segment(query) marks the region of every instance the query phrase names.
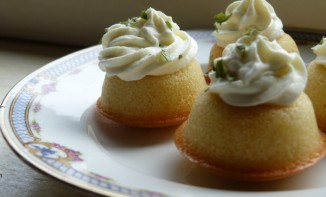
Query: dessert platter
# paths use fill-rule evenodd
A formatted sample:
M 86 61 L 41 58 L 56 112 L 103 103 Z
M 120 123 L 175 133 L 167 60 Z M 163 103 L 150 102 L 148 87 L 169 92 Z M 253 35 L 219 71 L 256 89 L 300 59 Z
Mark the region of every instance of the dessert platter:
M 224 44 L 230 37 L 216 36 L 213 30 L 200 30 L 182 31 L 168 16 L 150 7 L 139 16 L 109 27 L 103 37 L 101 46 L 94 46 L 68 55 L 46 65 L 26 77 L 13 87 L 2 102 L 0 110 L 0 122 L 2 134 L 10 146 L 25 160 L 36 168 L 64 182 L 89 191 L 108 196 L 134 197 L 199 196 L 268 196 L 272 197 L 287 196 L 324 196 L 326 192 L 325 134 L 321 131 L 308 96 L 303 91 L 310 71 L 306 73 L 306 66 L 317 57 L 311 48 L 319 43 L 312 39 L 296 45 L 288 34 L 279 33 L 289 39 L 290 49 L 282 46 L 276 38 L 267 38 L 259 32 L 276 36 L 260 29 L 244 29 L 239 38 L 228 44 Z M 244 57 L 248 66 L 259 59 L 265 63 L 266 74 L 256 79 L 265 81 L 263 90 L 253 94 L 257 99 L 248 99 L 247 89 L 252 90 L 250 86 L 240 86 L 242 91 L 229 91 L 234 82 L 248 79 L 228 68 L 228 61 L 243 61 Z M 217 17 L 217 27 L 227 31 L 227 20 L 231 20 L 230 9 L 222 16 Z M 270 99 L 268 92 L 281 88 L 283 93 Z M 223 46 L 216 46 L 217 39 L 222 39 Z M 256 59 L 251 58 L 252 51 L 257 51 Z M 275 73 L 271 65 L 280 65 Z M 125 34 L 141 36 L 130 39 Z M 223 54 L 212 50 L 226 49 Z M 220 124 L 214 124 L 216 119 L 224 121 Z M 245 118 L 251 114 L 249 125 Z M 266 163 L 264 155 L 271 155 Z M 279 21 L 273 13 L 272 20 Z M 297 33 L 305 36 L 314 34 Z M 269 13 L 273 11 L 268 3 Z M 233 94 L 242 99 L 234 99 Z M 277 58 L 281 63 L 274 63 Z M 203 77 L 206 72 L 209 78 Z M 291 82 L 290 77 L 296 78 Z

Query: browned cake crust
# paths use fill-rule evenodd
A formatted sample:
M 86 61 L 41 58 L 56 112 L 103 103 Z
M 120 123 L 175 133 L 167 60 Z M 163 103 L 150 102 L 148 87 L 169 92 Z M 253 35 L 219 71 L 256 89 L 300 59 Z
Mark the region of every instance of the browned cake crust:
M 326 153 L 326 138 L 324 133 L 318 130 L 311 104 L 308 97 L 304 94 L 292 105 L 288 107 L 281 107 L 270 105 L 266 105 L 247 108 L 242 108 L 230 106 L 226 104 L 216 95 L 210 95 L 210 93 L 205 93 L 198 97 L 188 120 L 177 129 L 175 136 L 175 143 L 178 149 L 191 161 L 203 167 L 211 170 L 221 176 L 232 179 L 252 181 L 265 181 L 283 178 L 299 172 L 311 166 L 324 157 Z
M 319 150 L 319 151 L 312 154 L 307 160 L 293 163 L 278 169 L 252 170 L 251 168 L 250 170 L 242 169 L 240 165 L 239 168 L 230 168 L 230 166 L 222 165 L 219 163 L 203 156 L 199 152 L 192 148 L 187 146 L 184 141 L 183 134 L 185 123 L 183 123 L 177 130 L 175 134 L 175 142 L 176 146 L 180 152 L 192 162 L 200 166 L 210 170 L 219 176 L 227 178 L 236 180 L 251 181 L 268 181 L 280 179 L 290 176 L 299 172 L 313 165 L 320 160 L 323 159 L 326 154 L 326 139 L 325 135 L 322 135 L 325 143 L 324 149 Z
M 112 113 L 109 111 L 104 111 L 101 104 L 101 100 L 100 97 L 97 101 L 97 108 L 101 115 L 114 121 L 125 124 L 130 126 L 144 128 L 154 128 L 167 127 L 176 125 L 180 124 L 185 121 L 188 117 L 190 113 L 181 114 L 174 116 L 169 117 L 167 116 L 163 117 L 149 118 L 134 118 L 126 116 L 122 114 L 116 114 Z
M 313 104 L 315 110 L 317 121 L 319 127 L 322 131 L 326 132 L 326 99 L 325 101 L 326 95 L 326 70 L 325 66 L 317 64 L 316 64 L 312 62 L 308 67 L 308 80 L 307 85 L 305 91 L 306 93 L 310 98 Z
M 291 36 L 285 33 L 281 36 L 281 37 L 277 39 L 277 41 L 285 50 L 289 52 L 289 53 L 294 52 L 299 54 L 299 50 L 295 42 Z M 217 43 L 215 43 L 212 47 L 210 53 L 208 67 L 207 69 L 208 73 L 211 69 L 212 71 L 213 64 L 213 60 L 219 57 L 222 57 L 222 55 L 224 48 L 217 45 Z
M 159 127 L 166 127 L 180 124 L 188 118 L 194 99 L 198 94 L 206 89 L 207 85 L 199 63 L 195 59 L 185 67 L 175 73 L 159 76 L 147 76 L 141 80 L 133 81 L 124 81 L 116 77 L 106 77 L 103 84 L 102 93 L 101 97 L 97 100 L 97 107 L 100 113 L 106 117 L 123 124 L 138 127 L 152 128 Z

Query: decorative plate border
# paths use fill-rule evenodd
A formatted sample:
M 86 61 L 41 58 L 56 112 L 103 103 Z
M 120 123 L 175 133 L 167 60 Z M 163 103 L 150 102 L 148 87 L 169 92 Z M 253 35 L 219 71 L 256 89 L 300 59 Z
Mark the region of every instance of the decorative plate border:
M 120 196 L 143 197 L 166 197 L 167 195 L 158 192 L 139 189 L 129 188 L 115 182 L 114 180 L 104 176 L 90 172 L 86 173 L 75 169 L 71 166 L 72 162 L 83 162 L 80 157 L 81 153 L 59 144 L 55 143 L 42 141 L 43 140 L 36 134 L 42 131 L 36 120 L 29 120 L 29 112 L 38 113 L 42 108 L 41 103 L 35 101 L 37 97 L 47 95 L 56 90 L 57 79 L 64 74 L 78 74 L 79 70 L 75 68 L 97 59 L 100 47 L 93 47 L 82 51 L 79 54 L 70 58 L 62 58 L 63 61 L 53 62 L 51 66 L 37 74 L 23 85 L 12 101 L 9 106 L 9 120 L 11 129 L 21 145 L 38 160 L 44 163 L 50 169 L 44 169 L 26 158 L 30 157 L 21 152 L 16 148 L 17 152 L 32 163 L 37 167 L 54 176 L 64 181 L 83 188 L 100 194 Z M 36 86 L 45 79 L 49 82 L 46 85 L 42 86 L 40 90 L 36 90 Z M 1 128 L 10 145 L 14 146 L 10 141 L 5 133 L 10 131 L 3 126 Z M 59 177 L 55 174 L 61 173 L 75 179 L 75 180 Z M 57 173 L 50 172 L 53 170 Z

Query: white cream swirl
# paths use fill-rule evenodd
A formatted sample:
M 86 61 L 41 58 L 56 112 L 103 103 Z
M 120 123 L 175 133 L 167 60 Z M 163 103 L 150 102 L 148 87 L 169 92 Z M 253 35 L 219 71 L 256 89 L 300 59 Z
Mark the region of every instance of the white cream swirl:
M 226 47 L 223 53 L 223 57 L 214 60 L 214 64 L 222 66 L 224 77 L 217 77 L 217 72 L 218 68 L 214 66 L 214 70 L 209 73 L 211 83 L 208 91 L 219 95 L 225 103 L 235 106 L 254 106 L 265 103 L 270 103 L 282 105 L 286 105 L 292 103 L 303 91 L 305 87 L 307 79 L 307 73 L 305 65 L 301 57 L 295 53 L 289 53 L 282 48 L 276 41 L 269 41 L 265 36 L 257 35 L 245 36 L 241 37 L 236 43 L 231 44 Z
M 139 80 L 146 76 L 151 75 L 157 76 L 174 73 L 188 64 L 196 55 L 198 47 L 196 41 L 185 32 L 180 30 L 179 26 L 171 20 L 172 18 L 159 11 L 150 8 L 142 13 L 143 17 L 137 17 L 130 19 L 122 24 L 115 24 L 108 28 L 102 39 L 102 43 L 103 49 L 100 53 L 99 58 L 100 59 L 99 66 L 101 70 L 106 71 L 108 77 L 117 76 L 121 79 L 127 81 Z
M 313 51 L 316 55 L 316 57 L 314 61 L 317 65 L 318 64 L 325 65 L 326 67 L 326 37 L 325 37 L 321 40 L 320 44 L 319 44 L 312 48 Z
M 273 8 L 267 1 L 263 0 L 243 0 L 234 2 L 227 7 L 225 14 L 232 16 L 226 21 L 221 24 L 215 23 L 217 29 L 214 33 L 218 45 L 225 48 L 228 44 L 233 43 L 244 34 L 247 28 L 254 28 L 259 31 L 262 35 L 266 36 L 270 41 L 274 40 L 278 38 L 284 33 L 282 21 L 278 18 Z

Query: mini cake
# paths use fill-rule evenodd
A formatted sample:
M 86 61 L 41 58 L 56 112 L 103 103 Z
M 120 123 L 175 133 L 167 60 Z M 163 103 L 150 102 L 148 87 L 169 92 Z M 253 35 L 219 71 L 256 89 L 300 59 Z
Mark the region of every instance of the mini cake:
M 318 129 L 313 108 L 309 99 L 303 92 L 307 76 L 305 65 L 297 53 L 288 53 L 275 41 L 271 42 L 261 35 L 253 34 L 242 37 L 235 43 L 228 45 L 225 49 L 222 57 L 214 60 L 214 70 L 209 73 L 211 81 L 209 88 L 196 99 L 188 120 L 178 128 L 175 137 L 175 142 L 178 149 L 191 161 L 214 172 L 219 175 L 233 179 L 252 181 L 262 181 L 278 179 L 294 174 L 314 164 L 326 154 L 326 140 L 324 134 Z
M 308 67 L 308 79 L 307 86 L 305 90 L 306 93 L 310 98 L 313 104 L 315 110 L 317 121 L 319 126 L 322 131 L 326 132 L 326 103 L 325 99 L 326 95 L 326 38 L 323 38 L 320 43 L 316 46 L 312 48 L 317 57 L 314 61 L 312 61 Z
M 265 36 L 271 41 L 276 40 L 283 48 L 289 52 L 295 52 L 299 53 L 298 47 L 292 38 L 288 34 L 284 33 L 282 21 L 278 18 L 273 8 L 267 1 L 263 0 L 242 0 L 240 1 L 236 1 L 230 4 L 227 8 L 225 13 L 220 13 L 214 17 L 216 21 L 214 25 L 216 29 L 214 33 L 216 38 L 216 42 L 211 49 L 209 65 L 208 66 L 208 71 L 212 70 L 212 60 L 218 57 L 221 57 L 223 49 L 229 44 L 233 43 L 246 32 L 248 28 L 254 28 L 259 31 L 260 34 Z
M 119 24 L 115 24 L 108 28 L 102 39 L 103 50 L 99 54 L 99 67 L 107 73 L 103 84 L 101 97 L 98 99 L 97 106 L 101 114 L 117 122 L 138 127 L 165 127 L 179 124 L 188 118 L 189 113 L 195 97 L 207 87 L 201 67 L 195 57 L 197 52 L 197 42 L 185 32 L 180 30 L 179 26 L 171 20 L 172 18 L 159 11 L 150 8 L 142 13 L 140 17 L 135 17 Z

